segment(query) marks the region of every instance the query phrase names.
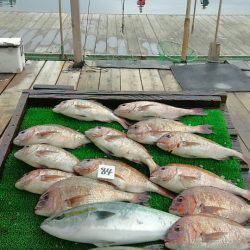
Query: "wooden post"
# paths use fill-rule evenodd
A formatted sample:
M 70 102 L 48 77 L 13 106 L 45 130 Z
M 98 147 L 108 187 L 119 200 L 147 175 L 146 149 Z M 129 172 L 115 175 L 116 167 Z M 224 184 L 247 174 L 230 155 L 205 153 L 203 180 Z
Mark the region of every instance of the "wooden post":
M 181 58 L 182 56 L 182 62 L 186 62 L 188 46 L 189 46 L 189 42 L 190 28 L 190 14 L 191 4 L 191 0 L 187 0 L 186 10 L 186 14 L 185 18 L 184 27 L 183 39 L 182 48 L 182 53 Z
M 83 66 L 83 53 L 81 37 L 80 20 L 80 11 L 79 0 L 70 0 L 71 8 L 71 19 L 72 25 L 73 43 L 74 61 L 74 65 L 79 67 Z
M 211 62 L 219 62 L 220 50 L 220 42 L 219 44 L 217 40 L 218 36 L 219 29 L 221 14 L 222 4 L 222 0 L 220 0 L 218 12 L 217 17 L 216 27 L 214 41 L 210 43 L 209 51 L 208 56 L 208 61 Z
M 59 15 L 60 27 L 60 33 L 61 49 L 61 57 L 63 60 L 64 56 L 64 43 L 63 30 L 62 15 L 62 9 L 61 0 L 58 0 Z
M 197 0 L 195 0 L 194 7 L 193 17 L 192 24 L 191 33 L 195 32 L 194 31 L 195 21 L 196 14 L 197 4 Z

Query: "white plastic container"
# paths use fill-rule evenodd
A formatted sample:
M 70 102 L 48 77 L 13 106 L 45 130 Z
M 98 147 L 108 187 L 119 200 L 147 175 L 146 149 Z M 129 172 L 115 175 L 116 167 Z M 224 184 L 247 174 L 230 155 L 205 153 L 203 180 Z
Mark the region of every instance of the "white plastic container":
M 21 73 L 25 65 L 25 58 L 23 45 L 22 40 L 21 38 L 0 38 L 0 73 Z

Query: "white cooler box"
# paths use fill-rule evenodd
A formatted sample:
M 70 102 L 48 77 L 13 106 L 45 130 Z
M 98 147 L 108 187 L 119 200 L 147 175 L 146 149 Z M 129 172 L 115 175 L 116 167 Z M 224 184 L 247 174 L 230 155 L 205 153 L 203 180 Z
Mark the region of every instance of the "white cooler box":
M 22 40 L 21 38 L 0 38 L 0 73 L 21 73 L 25 65 L 25 58 L 23 45 Z

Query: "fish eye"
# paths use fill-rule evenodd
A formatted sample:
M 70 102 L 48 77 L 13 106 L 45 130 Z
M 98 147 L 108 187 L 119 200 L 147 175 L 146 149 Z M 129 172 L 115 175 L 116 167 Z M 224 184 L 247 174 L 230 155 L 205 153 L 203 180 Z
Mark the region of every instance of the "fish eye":
M 43 200 L 46 201 L 48 200 L 49 196 L 48 192 L 43 195 Z
M 23 134 L 27 131 L 24 130 L 19 133 L 22 134 Z
M 85 159 L 86 162 L 89 162 L 91 160 L 89 159 Z
M 98 125 L 97 129 L 101 129 L 100 125 L 99 127 Z
M 166 169 L 164 167 L 160 167 L 159 170 L 164 171 Z
M 174 229 L 174 231 L 178 232 L 182 230 L 181 229 L 180 225 L 177 225 Z
M 164 136 L 167 138 L 171 138 L 171 136 L 172 135 L 168 134 Z
M 120 105 L 123 107 L 127 105 L 125 104 Z
M 177 197 L 177 202 L 181 203 L 183 201 L 183 197 L 182 196 L 178 196 L 180 197 Z

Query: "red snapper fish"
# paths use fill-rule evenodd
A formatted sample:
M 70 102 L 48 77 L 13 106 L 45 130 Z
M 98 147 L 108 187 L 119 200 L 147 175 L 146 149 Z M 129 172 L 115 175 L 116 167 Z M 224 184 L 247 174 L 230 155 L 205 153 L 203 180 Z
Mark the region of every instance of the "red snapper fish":
M 74 130 L 70 128 L 64 127 L 65 126 L 50 124 L 52 125 L 41 125 L 35 126 L 19 132 L 18 136 L 14 140 L 14 144 L 20 146 L 26 146 L 36 144 L 48 144 L 56 147 L 74 149 L 84 145 L 90 142 L 85 135 Z
M 118 116 L 126 118 L 132 120 L 139 121 L 148 119 L 153 118 L 165 118 L 175 120 L 183 116 L 189 115 L 193 115 L 204 116 L 205 114 L 203 110 L 201 109 L 184 109 L 175 107 L 161 103 L 149 101 L 136 101 L 138 102 L 133 102 L 121 104 L 118 108 L 114 110 L 114 113 Z
M 243 223 L 247 221 L 250 217 L 250 207 L 245 200 L 233 194 L 217 188 L 213 187 L 203 186 L 205 187 L 196 187 L 185 190 L 174 199 L 171 206 L 170 205 L 169 211 L 171 214 L 175 214 L 181 216 L 193 215 L 200 214 L 208 214 L 225 218 L 239 223 Z
M 143 163 L 149 167 L 150 172 L 157 170 L 157 165 L 151 156 L 143 146 L 136 142 L 130 139 L 123 133 L 117 130 L 105 127 L 97 127 L 84 132 L 90 141 L 91 141 L 99 148 L 106 153 L 117 157 L 124 158 L 130 161 L 137 163 Z
M 154 144 L 164 135 L 168 132 L 173 132 L 177 131 L 182 132 L 199 133 L 206 134 L 211 134 L 212 132 L 211 127 L 212 126 L 208 125 L 188 126 L 180 122 L 168 119 L 158 118 L 154 118 L 146 120 L 145 120 L 138 122 L 131 126 L 129 128 L 127 133 L 128 137 L 138 142 L 145 144 Z
M 205 250 L 203 249 L 212 250 L 244 250 L 249 249 L 250 245 L 249 241 L 250 235 L 250 229 L 243 226 L 237 223 L 223 218 L 206 215 L 194 215 L 190 216 L 187 216 L 180 219 L 168 230 L 165 239 L 165 243 L 166 247 L 170 249 L 187 250 Z
M 99 103 L 94 101 L 88 100 L 72 99 L 74 100 L 69 100 L 61 102 L 61 103 L 54 107 L 53 111 L 82 121 L 94 121 L 109 122 L 113 122 L 115 121 L 119 123 L 123 126 L 123 128 L 127 129 L 129 124 L 123 119 L 115 115 L 112 110 L 109 109 L 103 105 Z

